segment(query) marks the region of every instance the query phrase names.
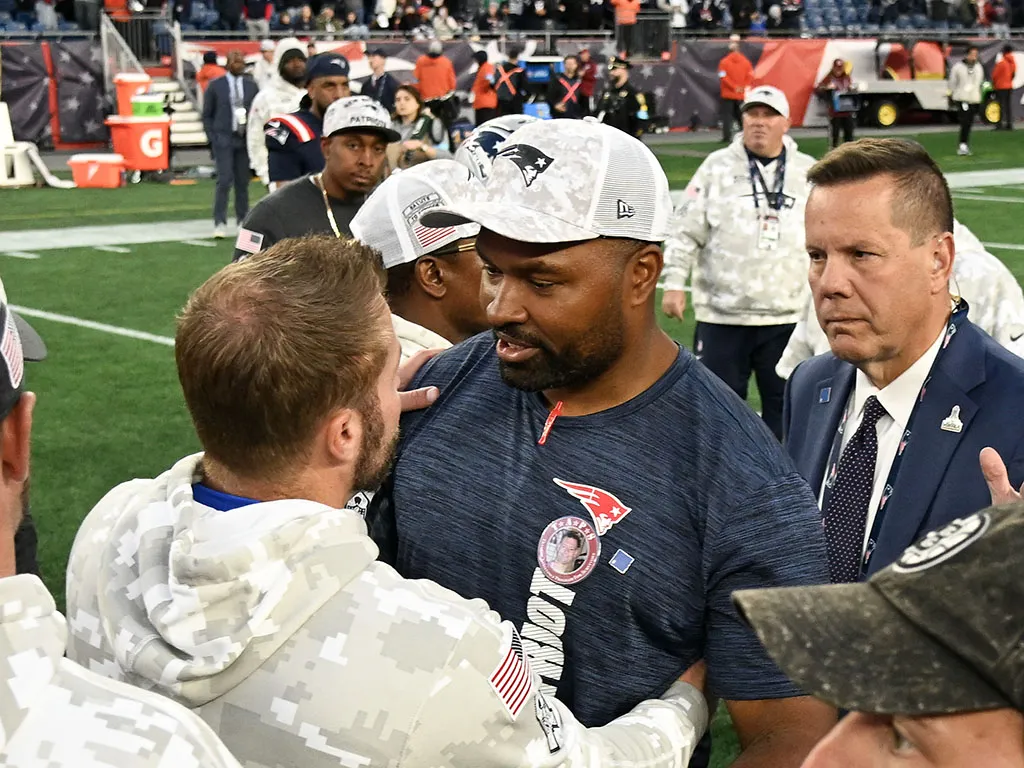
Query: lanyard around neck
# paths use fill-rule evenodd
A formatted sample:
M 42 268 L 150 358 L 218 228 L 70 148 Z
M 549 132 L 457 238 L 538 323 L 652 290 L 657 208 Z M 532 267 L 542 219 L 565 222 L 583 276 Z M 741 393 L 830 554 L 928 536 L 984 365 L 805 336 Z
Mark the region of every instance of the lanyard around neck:
M 332 209 L 329 200 L 323 181 L 323 173 L 322 172 L 315 175 L 313 178 L 314 183 L 321 192 L 325 207 L 327 218 L 335 236 L 339 239 L 343 237 L 338 226 Z
M 774 190 L 770 192 L 758 165 L 758 162 L 749 150 L 747 152 L 755 210 L 759 209 L 759 198 L 758 181 L 765 197 L 769 210 L 779 211 L 782 207 L 784 197 L 783 193 L 785 181 L 786 151 L 785 146 L 777 159 L 777 168 L 774 186 Z

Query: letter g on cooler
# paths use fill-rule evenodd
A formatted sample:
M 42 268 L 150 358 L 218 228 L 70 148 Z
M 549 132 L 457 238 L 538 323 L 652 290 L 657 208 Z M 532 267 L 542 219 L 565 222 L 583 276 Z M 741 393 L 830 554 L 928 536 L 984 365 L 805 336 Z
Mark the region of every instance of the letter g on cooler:
M 147 130 L 140 135 L 139 142 L 140 151 L 147 157 L 154 159 L 161 157 L 164 151 L 163 129 L 157 128 Z

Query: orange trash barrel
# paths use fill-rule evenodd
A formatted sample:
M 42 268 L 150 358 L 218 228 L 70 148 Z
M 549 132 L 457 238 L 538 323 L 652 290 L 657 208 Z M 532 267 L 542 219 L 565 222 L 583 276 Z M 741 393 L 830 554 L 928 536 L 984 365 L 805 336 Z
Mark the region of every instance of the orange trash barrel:
M 169 166 L 169 144 L 170 118 L 166 116 L 160 117 L 132 117 L 112 116 L 106 119 L 105 124 L 110 128 L 113 151 L 124 157 L 126 170 L 153 171 L 167 170 Z

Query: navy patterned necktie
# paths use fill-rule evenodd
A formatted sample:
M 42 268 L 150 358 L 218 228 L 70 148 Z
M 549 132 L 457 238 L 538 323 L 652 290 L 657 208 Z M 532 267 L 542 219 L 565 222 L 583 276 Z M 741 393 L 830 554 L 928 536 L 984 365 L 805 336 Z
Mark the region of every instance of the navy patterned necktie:
M 842 453 L 832 490 L 823 514 L 830 578 L 833 583 L 846 583 L 859 581 L 865 531 L 873 486 L 878 446 L 876 426 L 879 419 L 887 413 L 875 396 L 870 396 L 865 402 L 863 419 Z

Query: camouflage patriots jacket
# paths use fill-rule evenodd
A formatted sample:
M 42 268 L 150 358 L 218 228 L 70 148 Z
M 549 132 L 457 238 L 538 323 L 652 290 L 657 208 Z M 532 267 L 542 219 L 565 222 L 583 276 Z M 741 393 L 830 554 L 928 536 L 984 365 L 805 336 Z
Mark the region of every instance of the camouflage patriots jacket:
M 815 159 L 798 151 L 796 143 L 787 135 L 784 140 L 787 156 L 779 217 L 780 239 L 775 249 L 759 248 L 759 214 L 767 211 L 765 196 L 759 191 L 758 207 L 755 207 L 749 161 L 740 135 L 727 147 L 708 155 L 690 182 L 674 215 L 673 236 L 665 244 L 664 288 L 679 291 L 692 278 L 692 302 L 698 322 L 756 326 L 795 323 L 807 298 L 807 258 L 804 236 L 804 211 L 810 188 L 805 176 Z M 768 190 L 774 190 L 778 162 L 761 168 Z
M 72 549 L 67 584 L 73 635 L 68 655 L 92 669 L 163 693 L 197 710 L 246 767 L 281 766 L 465 767 L 504 766 L 685 766 L 707 723 L 707 705 L 694 687 L 678 682 L 659 700 L 645 702 L 604 728 L 585 730 L 559 701 L 542 695 L 516 630 L 478 600 L 467 600 L 430 582 L 406 580 L 381 562 L 359 514 L 299 499 L 256 503 L 221 512 L 194 502 L 192 484 L 200 478 L 201 455 L 184 458 L 157 479 L 127 482 L 111 491 L 86 518 Z
M 170 768 L 238 768 L 236 761 L 203 721 L 191 712 L 158 695 L 125 685 L 89 672 L 64 658 L 67 626 L 41 581 L 30 574 L 0 579 L 0 765 L 10 768 Z
M 969 315 L 971 322 L 993 337 L 998 343 L 1019 356 L 1024 356 L 1024 292 L 1011 271 L 994 255 L 986 251 L 984 246 L 967 227 L 955 220 L 954 227 L 955 256 L 950 291 L 965 298 L 970 306 Z M 776 367 L 776 373 L 787 380 L 798 364 L 808 358 L 831 351 L 829 341 L 817 320 L 812 298 L 808 297 L 804 310 Z

